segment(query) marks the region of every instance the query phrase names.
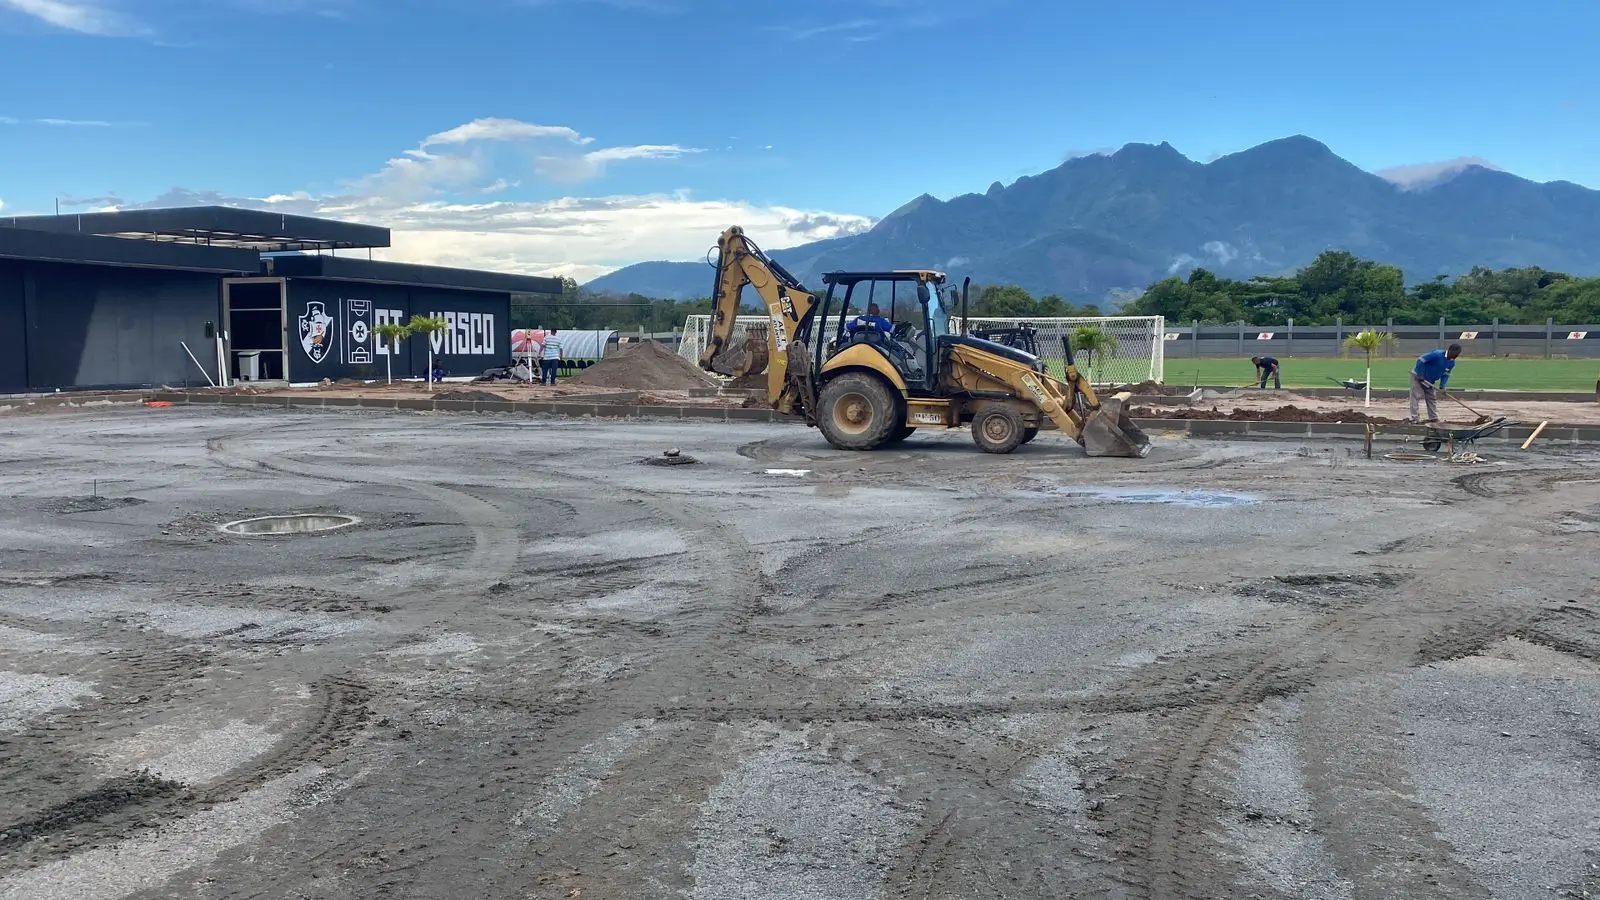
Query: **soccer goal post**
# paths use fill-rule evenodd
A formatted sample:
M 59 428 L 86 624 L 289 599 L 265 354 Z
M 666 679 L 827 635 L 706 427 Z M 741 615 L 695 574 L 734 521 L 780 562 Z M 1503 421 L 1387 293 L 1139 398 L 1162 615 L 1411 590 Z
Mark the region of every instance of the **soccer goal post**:
M 1060 375 L 1066 370 L 1062 336 L 1072 336 L 1078 328 L 1097 328 L 1104 336 L 1102 349 L 1093 353 L 1083 353 L 1075 337 L 1073 344 L 1079 371 L 1095 384 L 1121 385 L 1164 380 L 1165 324 L 1161 316 L 1104 317 L 975 318 L 969 319 L 969 331 L 1014 328 L 1025 325 L 1035 329 L 1039 354 L 1053 374 Z M 677 352 L 688 360 L 696 361 L 709 340 L 711 315 L 692 314 L 687 317 Z M 746 330 L 751 326 L 767 326 L 768 318 L 760 314 L 736 317 L 732 344 L 743 343 Z M 960 318 L 952 318 L 949 323 L 952 334 L 960 331 Z

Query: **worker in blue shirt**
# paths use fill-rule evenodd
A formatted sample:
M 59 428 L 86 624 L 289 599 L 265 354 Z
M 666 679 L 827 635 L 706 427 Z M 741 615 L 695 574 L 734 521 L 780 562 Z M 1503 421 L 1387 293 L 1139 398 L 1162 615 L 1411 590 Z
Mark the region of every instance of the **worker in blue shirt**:
M 1418 357 L 1410 376 L 1410 414 L 1407 422 L 1418 423 L 1419 402 L 1426 400 L 1427 422 L 1434 423 L 1438 421 L 1435 390 L 1444 388 L 1462 348 L 1459 343 L 1453 343 L 1445 350 L 1435 349 Z
M 1275 390 L 1281 389 L 1281 383 L 1279 371 L 1279 361 L 1274 357 L 1264 356 L 1250 358 L 1252 362 L 1257 368 L 1258 372 L 1259 388 L 1264 390 L 1269 373 L 1272 378 Z
M 887 336 L 892 333 L 893 325 L 888 319 L 881 316 L 878 304 L 870 303 L 865 314 L 859 315 L 846 324 L 849 335 L 854 336 L 859 329 L 868 328 L 877 331 Z

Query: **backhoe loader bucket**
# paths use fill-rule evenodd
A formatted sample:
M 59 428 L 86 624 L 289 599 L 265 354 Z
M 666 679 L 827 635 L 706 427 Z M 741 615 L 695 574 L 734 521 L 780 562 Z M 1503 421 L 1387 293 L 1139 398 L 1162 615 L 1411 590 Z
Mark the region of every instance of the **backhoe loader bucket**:
M 755 326 L 747 329 L 743 343 L 737 345 L 731 344 L 724 348 L 712 361 L 712 371 L 737 378 L 766 371 L 768 360 L 767 334 L 764 328 Z
M 1106 456 L 1113 457 L 1141 458 L 1146 456 L 1151 448 L 1149 438 L 1133 421 L 1127 413 L 1125 405 L 1128 394 L 1123 393 L 1102 399 L 1099 409 L 1088 413 L 1085 418 L 1081 436 L 1086 455 L 1093 457 Z

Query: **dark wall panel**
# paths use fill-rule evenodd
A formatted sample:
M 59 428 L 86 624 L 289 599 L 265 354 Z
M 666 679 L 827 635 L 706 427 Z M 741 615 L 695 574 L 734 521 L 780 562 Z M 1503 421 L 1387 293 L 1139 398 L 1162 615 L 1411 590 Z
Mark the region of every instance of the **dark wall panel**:
M 510 364 L 509 295 L 486 294 L 429 290 L 414 290 L 411 295 L 412 313 L 444 317 L 451 325 L 446 331 L 431 337 L 436 361 L 449 376 L 478 375 L 488 368 Z M 419 373 L 426 369 L 428 342 L 419 338 L 412 341 L 413 364 Z
M 451 331 L 433 338 L 437 359 L 449 375 L 479 375 L 484 369 L 509 364 L 509 295 L 410 289 L 393 286 L 293 278 L 288 281 L 288 351 L 290 380 L 299 383 L 345 378 L 384 378 L 386 361 L 392 362 L 393 377 L 420 377 L 426 371 L 428 340 L 420 335 L 407 339 L 390 361 L 388 347 L 371 333 L 373 326 L 386 321 L 407 321 L 415 314 L 444 316 L 451 324 Z
M 404 321 L 410 317 L 407 290 L 390 286 L 290 278 L 287 290 L 287 339 L 288 377 L 292 382 L 303 383 L 342 378 L 383 378 L 390 348 L 376 338 L 370 329 L 386 321 Z M 422 374 L 421 365 L 413 372 L 404 346 L 392 360 L 394 378 Z
M 26 341 L 24 307 L 24 275 L 22 265 L 0 260 L 0 393 L 21 393 L 28 389 L 26 361 Z
M 28 379 L 32 388 L 206 384 L 206 377 L 186 355 L 180 342 L 186 342 L 196 359 L 212 373 L 216 371 L 215 342 L 205 334 L 205 323 L 217 323 L 220 311 L 219 276 L 175 271 L 26 263 L 32 284 L 26 314 Z

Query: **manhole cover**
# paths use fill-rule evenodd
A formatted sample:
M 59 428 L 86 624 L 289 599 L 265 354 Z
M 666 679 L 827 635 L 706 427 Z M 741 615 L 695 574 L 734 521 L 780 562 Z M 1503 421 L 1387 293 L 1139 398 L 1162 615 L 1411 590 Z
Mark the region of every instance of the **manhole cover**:
M 222 531 L 233 534 L 252 536 L 274 536 L 326 532 L 350 526 L 361 522 L 358 517 L 334 514 L 292 514 L 249 518 L 220 525 Z

